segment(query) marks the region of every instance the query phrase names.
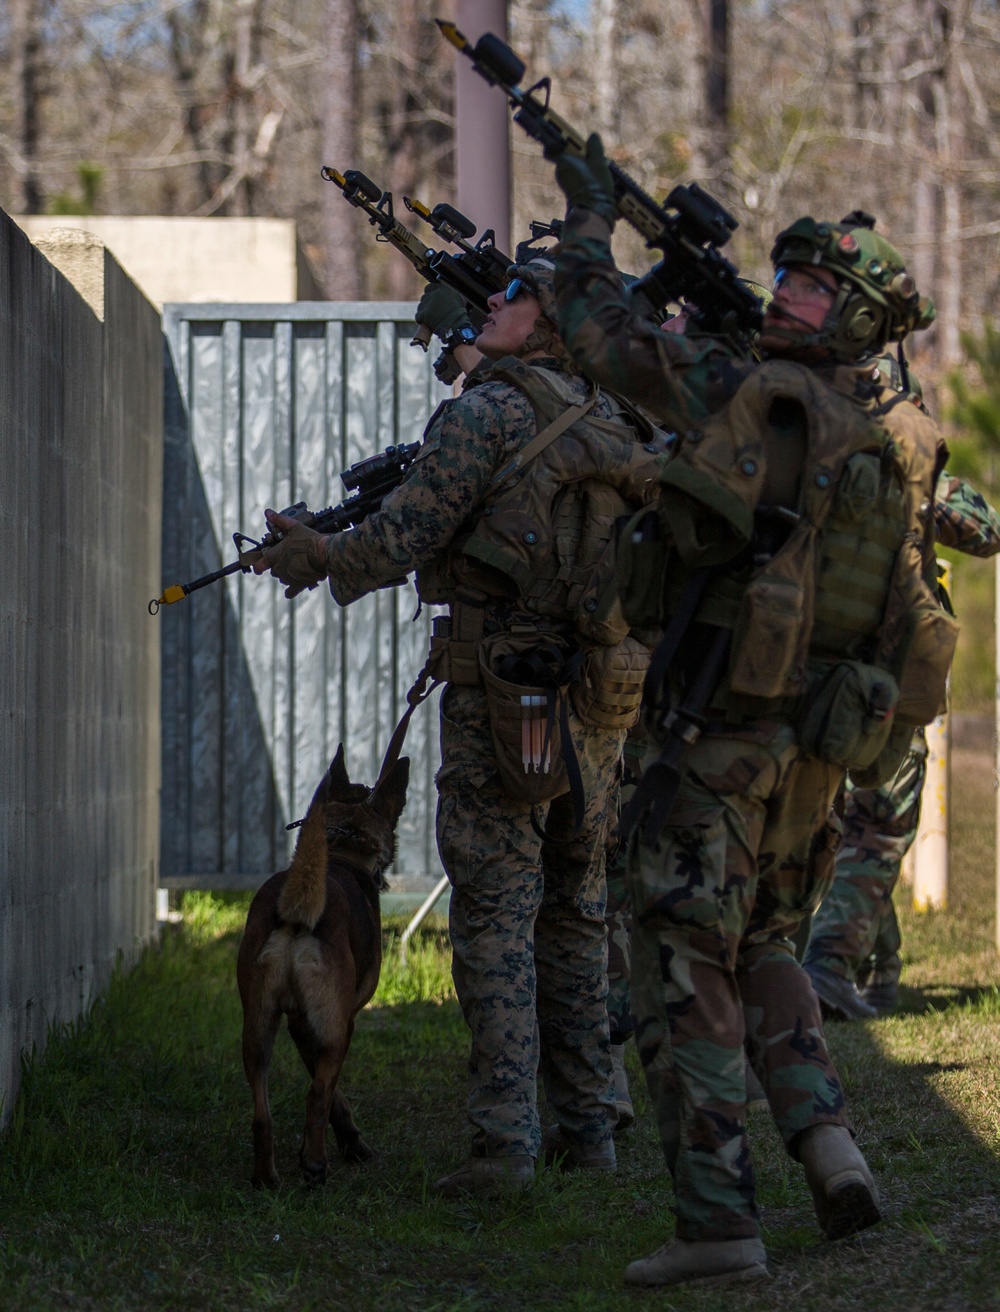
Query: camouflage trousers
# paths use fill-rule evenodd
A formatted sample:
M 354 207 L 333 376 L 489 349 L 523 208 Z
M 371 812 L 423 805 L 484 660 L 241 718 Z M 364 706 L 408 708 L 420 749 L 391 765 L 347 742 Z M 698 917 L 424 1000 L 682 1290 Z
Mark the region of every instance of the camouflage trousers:
M 804 961 L 821 965 L 854 982 L 865 978 L 877 983 L 895 983 L 899 976 L 901 939 L 892 899 L 902 860 L 915 838 L 919 821 L 921 794 L 926 772 L 927 749 L 923 731 L 918 732 L 899 772 L 890 783 L 878 789 L 846 788 L 843 819 L 844 839 L 836 860 L 834 884 L 813 918 Z
M 442 765 L 438 775 L 437 838 L 442 861 L 452 885 L 450 927 L 455 988 L 471 1037 L 467 1102 L 475 1156 L 539 1155 L 540 1141 L 537 1082 L 540 1072 L 548 1102 L 571 1141 L 600 1147 L 610 1142 L 616 1121 L 608 1026 L 604 856 L 608 830 L 616 814 L 622 734 L 584 728 L 571 716 L 572 735 L 583 778 L 586 803 L 582 828 L 575 836 L 572 799 L 566 794 L 536 808 L 550 841 L 543 840 L 532 829 L 529 804 L 511 800 L 502 792 L 496 770 L 485 695 L 477 688 L 448 686 L 441 702 Z
M 800 753 L 791 728 L 761 721 L 738 732 L 706 735 L 693 747 L 687 774 L 658 845 L 647 846 L 637 833 L 630 842 L 629 867 L 633 906 L 632 1004 L 638 1044 L 667 1164 L 673 1178 L 678 1237 L 691 1240 L 751 1237 L 758 1234 L 755 1188 L 746 1135 L 745 1052 L 766 1092 L 779 1132 L 794 1157 L 796 1136 L 818 1123 L 847 1125 L 843 1091 L 826 1045 L 818 1002 L 790 941 L 802 916 L 813 910 L 831 883 L 840 821 L 830 812 L 842 772 Z
M 611 1043 L 617 1045 L 626 1042 L 634 1030 L 630 999 L 631 955 L 631 898 L 628 881 L 627 847 L 615 838 L 609 849 L 607 868 L 607 898 L 606 921 L 608 932 L 608 1009 Z M 621 809 L 626 806 L 641 775 L 642 758 L 646 748 L 646 736 L 641 722 L 627 733 L 623 756 L 623 776 L 620 799 Z

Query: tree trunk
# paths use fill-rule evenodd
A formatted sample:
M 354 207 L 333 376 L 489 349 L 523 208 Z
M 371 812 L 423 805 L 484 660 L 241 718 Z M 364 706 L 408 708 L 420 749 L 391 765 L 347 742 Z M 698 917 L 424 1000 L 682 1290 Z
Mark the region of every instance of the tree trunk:
M 233 61 L 229 92 L 229 100 L 232 126 L 231 141 L 231 168 L 234 180 L 227 212 L 235 217 L 253 214 L 252 192 L 251 117 L 251 92 L 249 84 L 252 65 L 252 43 L 255 0 L 234 0 L 233 29 Z
M 617 120 L 618 92 L 616 49 L 617 45 L 618 0 L 592 0 L 591 24 L 593 40 L 594 111 L 597 129 L 601 134 L 606 144 L 614 144 L 618 136 L 618 124 Z
M 423 45 L 417 0 L 397 0 L 393 30 L 393 47 L 396 52 L 396 84 L 390 105 L 388 141 L 390 154 L 388 187 L 392 191 L 395 205 L 402 206 L 403 195 L 413 195 L 418 185 L 418 119 L 419 111 L 415 84 L 419 67 L 424 67 L 420 57 Z M 388 294 L 391 299 L 402 300 L 416 299 L 423 283 L 408 261 L 397 255 L 390 260 L 388 267 Z M 433 206 L 435 198 L 421 198 Z
M 327 0 L 325 72 L 326 98 L 323 131 L 323 162 L 340 170 L 359 167 L 357 121 L 359 110 L 359 92 L 356 54 L 359 34 L 358 0 Z M 363 296 L 362 253 L 363 217 L 345 202 L 339 190 L 332 184 L 324 184 L 324 232 L 325 244 L 323 276 L 327 297 L 334 300 L 356 300 Z
M 16 140 L 19 157 L 18 170 L 21 186 L 20 207 L 25 214 L 36 215 L 44 211 L 43 194 L 39 174 L 38 148 L 40 135 L 41 67 L 42 42 L 40 28 L 39 0 L 10 0 L 10 24 L 11 70 Z
M 958 51 L 963 39 L 967 0 L 937 4 L 936 22 L 942 54 L 941 72 L 934 85 L 935 118 L 941 187 L 941 224 L 938 262 L 941 274 L 938 309 L 940 354 L 939 362 L 945 369 L 954 366 L 961 358 L 960 335 L 962 292 L 962 263 L 961 252 L 962 200 L 960 171 L 964 150 L 965 128 L 965 98 L 960 79 Z

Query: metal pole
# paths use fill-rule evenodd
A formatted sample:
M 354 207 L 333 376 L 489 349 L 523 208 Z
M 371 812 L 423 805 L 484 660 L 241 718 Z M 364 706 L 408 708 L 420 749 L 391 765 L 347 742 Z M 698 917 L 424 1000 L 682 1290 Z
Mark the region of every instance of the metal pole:
M 914 850 L 912 889 L 913 905 L 917 911 L 947 908 L 950 857 L 949 850 L 950 718 L 950 710 L 946 707 L 945 711 L 926 728 L 927 756 L 926 776 L 922 796 L 920 820 Z M 951 589 L 951 566 L 939 561 L 945 588 Z
M 418 929 L 448 886 L 449 881 L 447 876 L 443 876 L 410 921 L 400 938 L 399 951 L 401 963 L 406 964 L 408 943 L 414 932 Z
M 455 111 L 456 125 L 456 204 L 458 209 L 476 223 L 480 232 L 491 226 L 495 232 L 497 247 L 510 253 L 511 205 L 511 180 L 509 134 L 509 111 L 505 97 L 476 73 L 468 59 L 456 53 Z M 456 24 L 471 42 L 486 32 L 492 32 L 506 42 L 508 33 L 507 0 L 456 0 Z

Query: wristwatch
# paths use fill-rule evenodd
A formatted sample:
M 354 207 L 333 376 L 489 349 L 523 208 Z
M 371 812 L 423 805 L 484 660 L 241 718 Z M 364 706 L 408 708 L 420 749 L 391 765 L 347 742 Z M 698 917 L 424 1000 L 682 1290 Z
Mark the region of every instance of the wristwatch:
M 440 340 L 446 350 L 451 351 L 459 346 L 475 344 L 479 334 L 478 330 L 470 324 L 453 328 L 440 336 Z

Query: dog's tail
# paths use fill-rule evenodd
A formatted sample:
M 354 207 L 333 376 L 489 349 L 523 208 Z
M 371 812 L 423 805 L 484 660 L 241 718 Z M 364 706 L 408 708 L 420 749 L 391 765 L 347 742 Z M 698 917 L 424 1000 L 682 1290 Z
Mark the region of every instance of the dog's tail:
M 330 788 L 329 770 L 320 782 L 301 826 L 295 852 L 278 903 L 278 915 L 285 924 L 300 926 L 311 932 L 322 915 L 326 900 L 326 879 L 328 864 L 326 826 L 326 805 Z

